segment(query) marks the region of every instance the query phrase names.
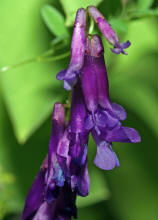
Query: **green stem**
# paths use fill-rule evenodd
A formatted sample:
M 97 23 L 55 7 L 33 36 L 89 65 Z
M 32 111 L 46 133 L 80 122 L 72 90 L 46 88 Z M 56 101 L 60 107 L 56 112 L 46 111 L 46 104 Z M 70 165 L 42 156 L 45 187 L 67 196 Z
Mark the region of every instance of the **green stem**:
M 51 61 L 55 61 L 63 59 L 69 56 L 70 54 L 69 50 L 68 52 L 65 53 L 54 57 L 50 57 L 42 60 L 38 60 L 38 61 L 43 62 Z
M 11 69 L 17 68 L 23 65 L 29 64 L 35 62 L 40 62 L 55 61 L 66 58 L 67 57 L 70 55 L 70 52 L 65 52 L 67 53 L 56 56 L 52 57 L 47 57 L 50 55 L 54 53 L 54 49 L 51 49 L 49 50 L 42 55 L 34 58 L 29 59 L 13 65 L 7 66 L 2 67 L 0 70 L 0 72 L 5 72 Z

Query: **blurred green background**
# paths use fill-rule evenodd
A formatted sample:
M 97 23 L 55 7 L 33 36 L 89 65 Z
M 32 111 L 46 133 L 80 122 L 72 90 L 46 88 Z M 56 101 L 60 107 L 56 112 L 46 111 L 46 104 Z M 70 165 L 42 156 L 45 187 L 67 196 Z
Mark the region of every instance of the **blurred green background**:
M 110 47 L 105 41 L 105 54 L 110 84 L 110 90 L 111 100 L 121 104 L 125 107 L 128 117 L 124 124 L 138 130 L 142 138 L 141 144 L 114 143 L 114 148 L 118 155 L 121 166 L 112 171 L 101 171 L 92 164 L 96 150 L 95 144 L 90 139 L 89 148 L 89 167 L 91 178 L 91 188 L 90 195 L 86 198 L 79 198 L 77 202 L 79 207 L 78 215 L 80 220 L 158 220 L 158 136 L 158 42 L 158 2 L 153 0 L 29 0 L 25 1 L 17 0 L 0 0 L 0 7 L 0 95 L 0 220 L 20 220 L 20 216 L 26 195 L 48 150 L 48 146 L 51 128 L 51 113 L 54 102 L 59 101 L 65 103 L 69 94 L 62 89 L 62 84 L 55 79 L 58 71 L 66 67 L 69 62 L 68 52 L 70 48 L 73 20 L 77 9 L 89 5 L 96 5 L 108 20 L 120 37 L 121 41 L 130 40 L 132 44 L 128 50 L 129 56 L 111 54 Z M 95 25 L 93 32 L 99 32 Z

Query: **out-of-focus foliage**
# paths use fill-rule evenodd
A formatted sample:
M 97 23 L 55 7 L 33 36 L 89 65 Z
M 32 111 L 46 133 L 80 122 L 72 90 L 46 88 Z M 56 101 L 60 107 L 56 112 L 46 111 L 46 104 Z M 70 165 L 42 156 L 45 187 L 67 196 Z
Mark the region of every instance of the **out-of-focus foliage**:
M 71 26 L 74 22 L 75 14 L 77 9 L 83 7 L 81 8 L 85 8 L 90 5 L 98 6 L 103 0 L 76 0 L 77 1 L 71 0 L 66 0 L 68 1 L 62 0 L 58 0 L 60 1 L 63 8 L 65 12 L 66 16 L 66 24 L 67 26 Z
M 64 17 L 62 15 L 59 11 L 52 6 L 50 5 L 45 5 L 42 9 L 42 16 L 45 22 L 50 30 L 55 36 L 61 38 L 59 37 L 64 38 L 69 36 L 69 33 L 65 25 Z
M 9 212 L 14 212 L 18 211 L 21 207 L 21 202 L 18 197 L 18 193 L 16 189 L 16 181 L 14 176 L 12 175 L 14 174 L 7 173 L 4 171 L 2 166 L 0 166 L 0 201 L 0 219 L 2 220 L 5 214 Z M 16 198 L 15 200 L 12 198 Z
M 119 156 L 121 166 L 113 171 L 102 171 L 96 168 L 93 164 L 96 148 L 95 144 L 91 140 L 88 148 L 91 183 L 90 197 L 78 199 L 79 211 L 79 220 L 95 220 L 99 219 L 116 220 L 158 220 L 157 206 L 158 202 L 158 177 L 157 173 L 158 137 L 158 119 L 157 115 L 158 109 L 158 48 L 157 44 L 158 28 L 158 2 L 153 0 L 54 0 L 33 0 L 24 1 L 16 0 L 12 1 L 6 0 L 0 2 L 0 23 L 1 27 L 0 40 L 0 127 L 0 219 L 7 220 L 18 220 L 28 190 L 38 172 L 41 163 L 47 152 L 51 126 L 51 114 L 54 101 L 60 101 L 64 103 L 69 94 L 62 89 L 62 84 L 57 81 L 55 77 L 58 71 L 65 68 L 69 61 L 69 57 L 65 55 L 70 49 L 70 37 L 73 29 L 66 26 L 72 26 L 77 8 L 95 4 L 112 25 L 120 37 L 121 41 L 130 40 L 132 44 L 128 51 L 129 56 L 111 54 L 109 45 L 104 41 L 106 61 L 110 84 L 110 90 L 111 100 L 121 104 L 126 108 L 128 117 L 124 125 L 136 128 L 141 134 L 142 142 L 136 145 L 115 143 L 114 148 Z M 94 31 L 99 33 L 95 25 Z M 66 59 L 58 59 L 61 55 Z M 57 58 L 57 61 L 47 61 Z M 23 143 L 22 147 L 19 143 Z
M 20 142 L 24 142 L 46 119 L 50 114 L 53 103 L 63 98 L 62 95 L 59 91 L 59 84 L 55 79 L 55 74 L 64 66 L 57 62 L 32 62 L 28 65 L 24 65 L 6 72 L 0 75 L 2 91 L 4 100 L 13 125 L 15 134 Z M 0 37 L 0 47 L 2 52 L 0 54 L 0 65 L 4 66 L 16 64 L 18 62 L 22 62 L 27 59 L 31 59 L 45 52 L 48 48 L 52 37 L 48 33 L 43 23 L 40 15 L 40 11 L 44 2 L 40 0 L 34 0 L 22 1 L 16 0 L 13 2 L 6 0 L 1 3 L 0 10 L 1 29 L 3 30 Z

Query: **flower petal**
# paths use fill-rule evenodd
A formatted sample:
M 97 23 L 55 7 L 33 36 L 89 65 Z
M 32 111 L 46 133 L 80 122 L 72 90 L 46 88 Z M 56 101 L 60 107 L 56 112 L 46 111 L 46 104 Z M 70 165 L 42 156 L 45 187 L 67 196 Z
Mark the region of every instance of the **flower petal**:
M 26 220 L 36 212 L 44 200 L 44 197 L 43 192 L 44 192 L 45 176 L 46 171 L 45 169 L 41 169 L 37 177 L 36 177 L 34 182 L 30 190 L 26 199 L 26 201 L 22 217 L 22 220 Z
M 126 116 L 126 112 L 122 106 L 116 103 L 111 103 L 111 105 L 113 112 L 117 117 L 118 119 L 122 121 L 126 119 L 127 115 Z
M 106 141 L 111 142 L 126 142 L 137 143 L 141 141 L 141 139 L 138 133 L 135 129 L 127 127 L 119 126 L 121 127 L 116 127 L 116 128 L 107 132 Z
M 68 79 L 66 80 L 65 78 L 63 87 L 67 90 L 68 90 L 68 91 L 72 89 L 72 87 L 76 84 L 77 80 L 77 78 L 71 78 L 73 79 Z
M 94 122 L 91 114 L 87 114 L 86 118 L 85 119 L 85 129 L 87 130 L 91 130 L 94 126 Z
M 60 166 L 59 163 L 56 163 L 54 167 L 54 173 L 52 178 L 54 179 L 52 180 L 55 180 L 57 186 L 62 187 L 64 186 L 65 178 L 63 171 Z
M 123 49 L 127 49 L 131 44 L 131 42 L 130 41 L 126 41 L 125 43 L 120 44 L 120 47 Z
M 38 211 L 34 217 L 33 220 L 52 220 L 53 214 L 53 212 L 52 205 L 51 205 L 46 202 L 44 202 L 40 207 Z
M 64 80 L 66 72 L 66 70 L 64 70 L 60 71 L 56 76 L 56 79 L 59 80 Z
M 111 170 L 116 166 L 118 165 L 118 160 L 116 156 L 116 155 L 112 149 L 109 145 L 109 144 L 104 141 L 102 141 L 97 147 L 97 152 L 96 156 L 94 160 L 95 165 L 101 169 L 106 170 Z

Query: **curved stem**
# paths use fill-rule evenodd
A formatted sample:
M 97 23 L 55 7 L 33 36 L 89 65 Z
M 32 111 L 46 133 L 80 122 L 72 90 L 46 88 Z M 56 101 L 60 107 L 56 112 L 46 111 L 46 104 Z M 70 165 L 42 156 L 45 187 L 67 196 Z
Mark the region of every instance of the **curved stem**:
M 35 62 L 40 62 L 55 61 L 66 58 L 67 57 L 70 55 L 70 52 L 67 52 L 63 54 L 57 56 L 51 57 L 47 57 L 50 55 L 54 53 L 55 52 L 54 49 L 51 49 L 47 51 L 40 56 L 38 56 L 34 58 L 29 59 L 13 65 L 7 66 L 2 67 L 0 70 L 0 72 L 5 72 L 11 69 L 17 68 L 23 65 L 29 64 Z

